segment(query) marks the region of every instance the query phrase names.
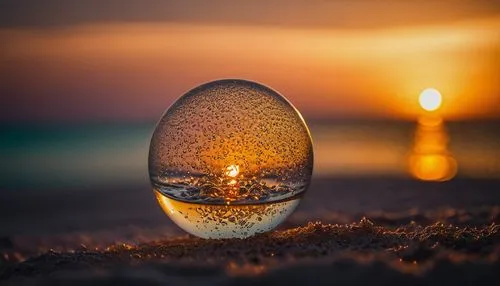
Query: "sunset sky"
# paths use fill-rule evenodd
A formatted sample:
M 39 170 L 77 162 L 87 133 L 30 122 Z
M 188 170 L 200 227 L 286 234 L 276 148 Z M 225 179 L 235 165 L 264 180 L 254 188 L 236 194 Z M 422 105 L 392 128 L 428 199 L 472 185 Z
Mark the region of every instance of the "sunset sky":
M 308 118 L 392 118 L 411 119 L 419 115 L 418 96 L 424 88 L 435 87 L 443 96 L 442 115 L 449 119 L 500 118 L 500 2 L 490 1 L 342 1 L 338 0 L 288 1 L 92 1 L 1 1 L 0 9 L 0 120 L 32 122 L 154 120 L 180 95 L 201 83 L 221 78 L 244 78 L 264 83 L 286 96 Z

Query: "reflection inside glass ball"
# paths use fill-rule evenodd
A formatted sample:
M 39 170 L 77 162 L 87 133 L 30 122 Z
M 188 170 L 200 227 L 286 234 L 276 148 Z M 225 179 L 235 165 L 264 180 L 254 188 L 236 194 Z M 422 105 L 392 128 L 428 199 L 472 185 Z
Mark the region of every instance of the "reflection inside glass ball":
M 205 238 L 242 238 L 273 229 L 291 214 L 309 185 L 313 166 L 313 154 L 311 138 L 307 126 L 298 111 L 283 97 L 273 90 L 258 83 L 241 80 L 219 80 L 202 85 L 186 93 L 171 106 L 160 120 L 152 137 L 149 158 L 149 169 L 150 177 L 157 199 L 165 213 L 179 226 L 191 234 Z

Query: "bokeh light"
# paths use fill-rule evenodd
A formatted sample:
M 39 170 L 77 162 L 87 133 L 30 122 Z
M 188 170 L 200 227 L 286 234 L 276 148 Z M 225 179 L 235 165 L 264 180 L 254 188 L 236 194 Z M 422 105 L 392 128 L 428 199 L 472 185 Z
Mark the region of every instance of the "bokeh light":
M 456 176 L 458 168 L 457 162 L 448 148 L 450 140 L 444 125 L 442 118 L 428 115 L 419 118 L 417 127 L 415 133 L 413 146 L 409 156 L 409 172 L 416 179 L 424 181 L 446 181 L 450 180 Z

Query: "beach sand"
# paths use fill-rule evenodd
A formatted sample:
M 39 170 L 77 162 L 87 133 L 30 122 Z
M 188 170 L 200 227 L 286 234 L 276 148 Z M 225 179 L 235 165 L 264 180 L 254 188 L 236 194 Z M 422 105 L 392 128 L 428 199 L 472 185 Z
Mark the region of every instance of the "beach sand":
M 153 197 L 136 188 L 78 193 L 64 191 L 47 194 L 30 194 L 30 204 L 26 205 L 26 194 L 11 192 L 9 197 L 4 195 L 0 208 L 2 228 L 0 238 L 0 284 L 5 285 L 214 285 L 261 285 L 282 284 L 357 285 L 361 284 L 392 285 L 403 283 L 410 285 L 434 285 L 448 283 L 459 285 L 496 285 L 500 280 L 500 219 L 500 181 L 459 179 L 444 183 L 426 183 L 405 179 L 383 178 L 350 179 L 328 178 L 316 178 L 297 211 L 277 230 L 247 239 L 205 240 L 185 234 L 170 222 L 156 204 Z

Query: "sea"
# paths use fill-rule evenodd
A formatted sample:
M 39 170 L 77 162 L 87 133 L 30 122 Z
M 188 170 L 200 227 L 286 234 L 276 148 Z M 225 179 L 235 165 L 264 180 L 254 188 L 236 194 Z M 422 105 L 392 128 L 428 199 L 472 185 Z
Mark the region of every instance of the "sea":
M 313 140 L 315 158 L 312 182 L 297 210 L 281 227 L 290 227 L 318 220 L 330 223 L 348 223 L 366 216 L 394 224 L 403 223 L 418 219 L 428 222 L 444 217 L 454 217 L 457 223 L 483 224 L 496 219 L 495 212 L 500 212 L 500 121 L 485 121 L 439 122 L 439 128 L 422 135 L 422 124 L 416 121 L 366 120 L 314 120 L 308 122 Z M 3 123 L 0 127 L 0 237 L 16 240 L 18 244 L 34 244 L 33 239 L 48 245 L 55 239 L 54 245 L 65 245 L 60 240 L 65 236 L 71 243 L 92 240 L 101 243 L 132 240 L 146 240 L 158 236 L 172 236 L 184 233 L 171 222 L 158 205 L 149 181 L 147 165 L 149 143 L 156 122 L 99 123 L 13 124 Z M 423 160 L 417 172 L 408 159 L 423 150 L 427 159 L 444 154 L 454 162 L 453 169 L 437 160 Z M 463 212 L 470 214 L 468 219 L 464 219 Z

